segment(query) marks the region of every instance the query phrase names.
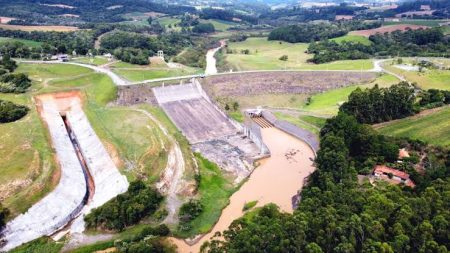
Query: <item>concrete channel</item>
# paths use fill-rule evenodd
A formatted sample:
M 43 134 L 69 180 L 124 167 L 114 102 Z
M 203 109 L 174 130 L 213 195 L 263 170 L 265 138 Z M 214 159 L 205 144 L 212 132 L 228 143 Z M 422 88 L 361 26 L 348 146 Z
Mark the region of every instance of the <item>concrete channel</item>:
M 128 182 L 125 176 L 121 175 L 97 135 L 96 135 L 82 109 L 82 102 L 81 95 L 77 92 L 64 92 L 62 93 L 40 95 L 35 98 L 38 110 L 50 133 L 52 144 L 55 151 L 61 174 L 59 182 L 55 189 L 25 212 L 9 222 L 1 235 L 0 251 L 8 251 L 22 244 L 43 236 L 51 236 L 58 232 L 62 235 L 80 233 L 84 232 L 84 216 L 93 208 L 100 206 L 119 194 L 125 192 L 128 188 Z

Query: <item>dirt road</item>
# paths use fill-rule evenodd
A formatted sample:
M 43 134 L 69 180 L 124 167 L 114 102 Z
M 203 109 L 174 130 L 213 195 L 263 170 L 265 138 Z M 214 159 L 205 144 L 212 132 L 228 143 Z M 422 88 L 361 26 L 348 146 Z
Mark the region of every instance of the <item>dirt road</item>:
M 179 239 L 171 239 L 178 246 L 178 252 L 186 253 L 193 252 L 198 252 L 202 244 L 213 236 L 216 232 L 226 230 L 233 220 L 242 216 L 243 214 L 242 210 L 245 203 L 256 200 L 258 201 L 257 207 L 270 203 L 274 203 L 278 205 L 282 211 L 293 213 L 292 198 L 303 186 L 305 177 L 309 176 L 315 169 L 310 159 L 314 158 L 314 153 L 306 143 L 276 128 L 262 128 L 263 140 L 268 147 L 271 153 L 271 157 L 261 161 L 261 165 L 257 167 L 244 185 L 235 193 L 230 197 L 230 204 L 223 211 L 219 220 L 211 231 L 200 239 L 198 242 L 191 246 L 184 241 Z

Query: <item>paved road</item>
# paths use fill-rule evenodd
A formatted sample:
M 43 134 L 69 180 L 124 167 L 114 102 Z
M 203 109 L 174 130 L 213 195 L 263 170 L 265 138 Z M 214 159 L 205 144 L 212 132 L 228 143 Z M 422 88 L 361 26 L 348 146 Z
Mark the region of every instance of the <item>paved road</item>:
M 109 69 L 98 66 L 91 65 L 87 64 L 72 62 L 51 61 L 37 61 L 19 60 L 19 62 L 25 63 L 46 64 L 60 64 L 75 65 L 84 67 L 89 68 L 97 72 L 102 73 L 108 75 L 117 86 L 124 86 L 132 84 L 128 81 L 122 78 Z
M 109 76 L 117 86 L 122 86 L 131 85 L 152 83 L 159 82 L 172 81 L 185 79 L 198 78 L 204 77 L 207 75 L 199 74 L 189 75 L 172 77 L 164 78 L 158 78 L 140 81 L 138 82 L 131 82 L 121 77 L 109 69 L 101 66 L 96 66 L 87 64 L 72 62 L 50 61 L 35 61 L 19 60 L 20 62 L 27 63 L 54 64 L 64 64 L 81 66 L 86 67 L 92 69 L 97 72 L 103 73 Z M 243 71 L 231 72 L 219 73 L 212 71 L 213 67 L 209 66 L 209 71 L 207 68 L 206 72 L 211 72 L 206 76 L 225 75 L 240 74 L 244 73 L 275 72 L 357 72 L 384 72 L 394 76 L 398 78 L 399 80 L 406 81 L 404 77 L 383 68 L 382 63 L 393 59 L 385 59 L 381 60 L 374 60 L 374 68 L 367 70 L 300 70 L 259 70 Z M 221 47 L 213 49 L 217 51 Z

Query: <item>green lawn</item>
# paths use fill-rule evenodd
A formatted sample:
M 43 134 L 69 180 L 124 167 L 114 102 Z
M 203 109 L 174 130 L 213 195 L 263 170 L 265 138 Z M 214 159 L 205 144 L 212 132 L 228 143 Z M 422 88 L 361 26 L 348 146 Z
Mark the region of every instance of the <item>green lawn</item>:
M 225 55 L 227 63 L 236 71 L 247 70 L 299 70 L 301 69 L 306 70 L 367 70 L 373 68 L 372 60 L 356 60 L 338 61 L 325 64 L 311 64 L 306 61 L 313 56 L 304 52 L 307 50 L 308 44 L 306 43 L 290 43 L 278 41 L 268 41 L 266 37 L 260 38 L 249 38 L 245 41 L 241 42 L 235 42 L 229 43 L 228 47 L 232 52 Z M 288 59 L 286 62 L 278 59 L 283 55 L 288 55 Z M 240 51 L 248 49 L 250 54 L 245 54 Z
M 37 42 L 37 41 L 21 39 L 13 38 L 4 37 L 0 37 L 0 44 L 4 42 L 20 42 L 29 47 L 38 47 L 42 45 L 42 42 Z
M 187 232 L 177 232 L 177 236 L 187 237 L 199 234 L 204 234 L 211 230 L 214 224 L 216 223 L 220 216 L 223 208 L 229 203 L 229 198 L 236 189 L 232 183 L 232 179 L 225 176 L 220 168 L 215 164 L 209 161 L 198 154 L 195 154 L 201 177 L 200 183 L 198 191 L 203 209 L 202 213 L 197 218 L 190 222 L 192 229 Z
M 279 120 L 283 120 L 293 124 L 299 127 L 300 128 L 307 130 L 313 133 L 318 136 L 320 132 L 321 126 L 322 128 L 325 123 L 326 118 L 322 118 L 311 116 L 302 115 L 300 116 L 296 116 L 286 113 L 278 112 L 274 112 L 274 114 Z
M 72 61 L 81 63 L 95 65 L 95 66 L 102 65 L 103 65 L 109 62 L 107 58 L 99 56 L 94 56 L 96 57 L 80 57 L 76 59 L 73 59 Z
M 182 76 L 195 74 L 202 73 L 199 70 L 192 68 L 168 69 L 170 68 L 162 69 L 137 69 L 139 68 L 133 69 L 126 69 L 114 68 L 114 72 L 123 77 L 131 81 L 140 81 L 144 80 L 162 78 L 178 76 Z
M 450 107 L 447 107 L 424 116 L 414 116 L 398 120 L 384 124 L 377 129 L 380 133 L 392 136 L 405 137 L 422 140 L 432 144 L 448 147 L 450 146 Z
M 229 28 L 234 26 L 238 24 L 234 22 L 228 22 L 226 21 L 213 19 L 209 20 L 205 20 L 201 19 L 200 22 L 203 23 L 209 23 L 213 24 L 214 27 L 216 31 L 225 31 Z
M 347 35 L 343 36 L 331 39 L 331 41 L 336 41 L 334 42 L 340 43 L 345 42 L 343 41 L 350 42 L 361 43 L 365 45 L 371 45 L 371 41 L 366 37 L 357 35 Z

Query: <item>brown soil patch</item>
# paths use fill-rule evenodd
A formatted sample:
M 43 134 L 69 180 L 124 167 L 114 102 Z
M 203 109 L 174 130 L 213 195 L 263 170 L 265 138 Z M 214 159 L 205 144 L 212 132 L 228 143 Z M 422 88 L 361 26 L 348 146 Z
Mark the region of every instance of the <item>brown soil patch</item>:
M 62 92 L 54 93 L 50 93 L 36 96 L 35 99 L 37 107 L 39 112 L 41 112 L 41 108 L 42 104 L 43 101 L 52 100 L 55 102 L 57 106 L 59 111 L 66 111 L 70 109 L 71 105 L 74 100 L 79 100 L 80 104 L 82 104 L 82 95 L 80 91 L 76 90 L 74 91 Z
M 409 29 L 413 30 L 422 29 L 427 29 L 430 27 L 425 26 L 409 24 L 398 24 L 400 25 L 383 26 L 378 28 L 366 30 L 353 31 L 349 33 L 352 35 L 358 35 L 368 37 L 371 35 L 374 35 L 378 33 L 382 34 L 386 33 L 390 33 L 394 31 L 400 30 L 401 31 L 405 31 Z
M 108 142 L 104 141 L 103 142 L 103 143 L 106 149 L 113 161 L 117 168 L 122 168 L 124 165 L 123 161 L 120 158 L 120 157 L 119 153 L 114 145 Z
M 157 12 L 147 12 L 145 13 L 144 14 L 144 15 L 150 17 L 155 18 L 160 17 L 165 15 L 165 14 Z
M 7 24 L 9 21 L 16 20 L 16 18 L 8 17 L 0 16 L 0 24 Z
M 62 17 L 73 18 L 77 18 L 81 16 L 74 14 L 61 14 L 63 15 L 58 15 Z
M 66 32 L 75 31 L 80 29 L 78 27 L 70 26 L 34 26 L 16 25 L 0 24 L 0 28 L 8 30 L 12 30 L 31 31 L 49 31 Z

